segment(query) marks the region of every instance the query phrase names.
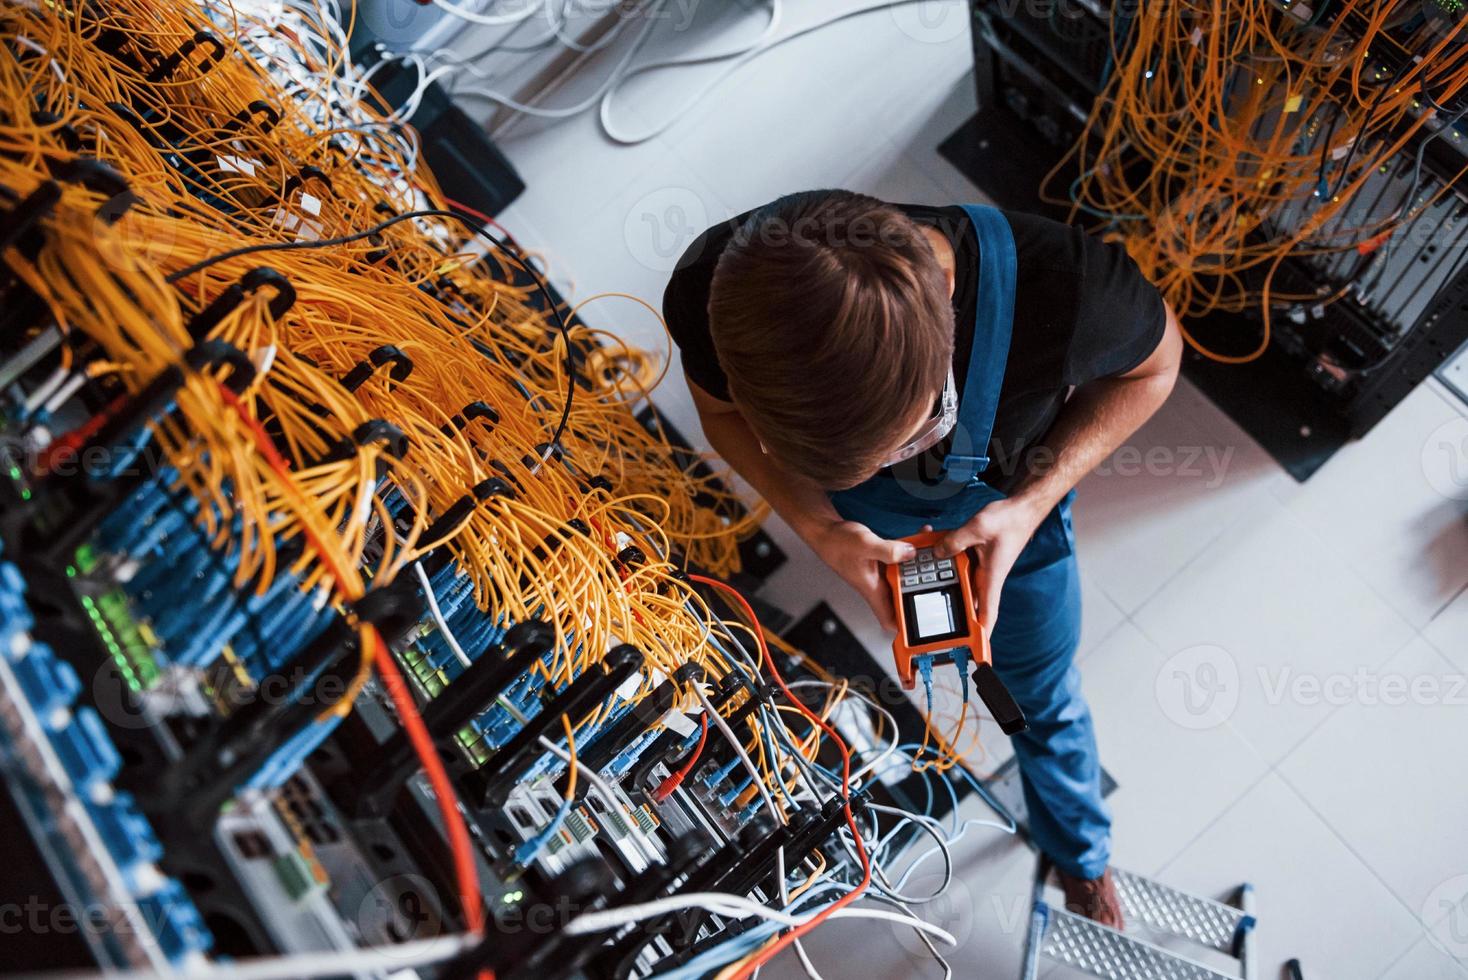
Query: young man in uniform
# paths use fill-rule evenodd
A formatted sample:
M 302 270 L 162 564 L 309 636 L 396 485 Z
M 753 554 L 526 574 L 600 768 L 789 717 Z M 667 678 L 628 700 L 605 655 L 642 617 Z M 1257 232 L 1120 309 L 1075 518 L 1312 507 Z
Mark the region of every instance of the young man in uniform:
M 994 667 L 1027 717 L 1030 730 L 1014 738 L 1034 842 L 1055 863 L 1070 906 L 1107 925 L 1121 926 L 1122 914 L 1108 870 L 1111 824 L 1100 794 L 1100 768 L 1092 723 L 1073 662 L 1080 626 L 1080 595 L 1069 512 L 1075 484 L 1163 404 L 1175 380 L 1183 343 L 1174 314 L 1122 249 L 1048 219 L 981 206 L 943 207 L 892 205 L 844 190 L 793 194 L 708 231 L 686 251 L 665 292 L 664 309 L 708 441 L 836 573 L 862 595 L 887 631 L 897 628 L 882 564 L 908 560 L 914 549 L 898 539 L 930 527 L 945 532 L 940 555 L 972 549 L 979 616 L 990 631 Z

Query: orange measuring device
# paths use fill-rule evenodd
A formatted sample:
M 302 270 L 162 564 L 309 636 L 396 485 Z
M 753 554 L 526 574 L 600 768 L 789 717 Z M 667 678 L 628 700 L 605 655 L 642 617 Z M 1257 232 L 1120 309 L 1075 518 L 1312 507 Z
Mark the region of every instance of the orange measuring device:
M 898 630 L 892 646 L 899 680 L 907 690 L 915 687 L 917 664 L 925 658 L 933 665 L 956 662 L 952 651 L 967 648 L 974 667 L 972 677 L 977 692 L 1005 734 L 1015 734 L 1028 728 L 1023 713 L 994 670 L 987 631 L 978 615 L 978 606 L 973 593 L 972 562 L 967 550 L 947 559 L 937 557 L 934 550 L 944 533 L 930 530 L 903 539 L 917 549 L 914 558 L 906 562 L 886 565 L 886 576 L 895 602 Z

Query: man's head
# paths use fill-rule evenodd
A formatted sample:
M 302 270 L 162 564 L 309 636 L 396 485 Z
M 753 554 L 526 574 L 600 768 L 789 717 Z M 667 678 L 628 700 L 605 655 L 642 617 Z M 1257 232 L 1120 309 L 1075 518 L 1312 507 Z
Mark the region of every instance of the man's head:
M 947 277 L 927 239 L 917 224 L 893 207 L 868 196 L 842 191 L 819 191 L 786 196 L 754 212 L 725 249 L 715 270 L 708 308 L 712 338 L 734 400 L 767 451 L 786 469 L 810 477 L 829 489 L 847 488 L 869 477 L 922 426 L 947 378 L 952 356 L 954 326 Z

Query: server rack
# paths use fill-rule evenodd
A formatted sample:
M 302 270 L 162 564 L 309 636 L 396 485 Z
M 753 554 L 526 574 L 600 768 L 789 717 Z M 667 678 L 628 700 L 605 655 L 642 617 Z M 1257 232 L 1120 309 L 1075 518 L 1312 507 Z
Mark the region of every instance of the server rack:
M 1468 340 L 1468 189 L 1449 186 L 1443 198 L 1394 235 L 1365 249 L 1287 258 L 1276 277 L 1277 291 L 1320 296 L 1273 312 L 1273 342 L 1261 358 L 1244 365 L 1218 364 L 1191 350 L 1184 360 L 1184 373 L 1299 480 L 1304 480 L 1347 441 L 1362 436 Z M 1131 19 L 1147 14 L 1144 3 L 1095 0 L 971 0 L 971 22 L 979 112 L 944 143 L 940 151 L 1001 205 L 1066 219 L 1070 209 L 1040 200 L 1039 176 L 1060 160 L 1081 134 L 1117 54 L 1125 53 Z M 1426 200 L 1464 166 L 1468 137 L 1456 128 L 1423 131 L 1367 182 L 1352 204 L 1321 229 L 1320 242 L 1341 245 L 1340 230 L 1386 220 L 1399 206 Z M 1215 350 L 1243 352 L 1258 340 L 1260 311 L 1218 312 L 1189 322 L 1190 333 Z M 1261 236 L 1285 231 L 1306 213 L 1308 193 L 1255 232 Z M 1073 164 L 1059 170 L 1048 187 L 1061 192 L 1078 176 Z

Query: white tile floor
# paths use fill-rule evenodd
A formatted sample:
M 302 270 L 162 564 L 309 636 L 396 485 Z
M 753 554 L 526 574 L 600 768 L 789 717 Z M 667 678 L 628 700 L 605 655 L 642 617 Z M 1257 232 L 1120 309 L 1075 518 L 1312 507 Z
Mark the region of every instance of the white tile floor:
M 1084 482 L 1076 514 L 1087 601 L 1082 662 L 1105 763 L 1120 781 L 1114 805 L 1117 862 L 1184 887 L 1219 894 L 1244 879 L 1259 886 L 1263 976 L 1298 955 L 1312 980 L 1468 978 L 1468 692 L 1461 673 L 1468 670 L 1468 409 L 1431 381 L 1301 487 L 1186 382 L 1129 445 L 1170 455 L 1172 467 L 1134 474 L 1121 459 Z M 546 251 L 560 280 L 580 299 L 606 289 L 632 292 L 656 304 L 673 258 L 702 226 L 790 190 L 843 185 L 895 200 L 951 203 L 982 198 L 933 148 L 974 110 L 963 5 L 949 1 L 865 16 L 792 43 L 753 62 L 658 138 L 637 147 L 617 146 L 602 136 L 593 117 L 518 124 L 502 141 L 530 188 L 502 220 L 523 242 Z M 1027 912 L 1029 857 L 1013 842 L 975 831 L 960 854 L 961 885 L 928 913 L 964 940 L 952 959 L 959 977 L 1016 978 Z M 906 930 L 833 923 L 809 944 L 817 965 L 862 978 L 941 976 Z M 770 530 L 793 557 L 767 590 L 794 613 L 827 598 L 876 651 L 886 646 L 863 607 L 776 522 Z M 663 31 L 648 50 L 720 49 L 758 34 L 763 15 L 748 5 L 714 4 L 682 35 Z M 616 111 L 623 126 L 653 125 L 704 83 L 708 69 L 639 81 Z M 625 301 L 604 300 L 585 316 L 655 350 L 666 343 L 654 319 Z M 676 361 L 656 400 L 685 433 L 699 433 Z M 778 963 L 766 976 L 798 976 L 794 962 Z M 817 15 L 812 4 L 789 16 L 793 27 Z M 1007 756 L 1007 746 L 990 743 L 988 762 Z

